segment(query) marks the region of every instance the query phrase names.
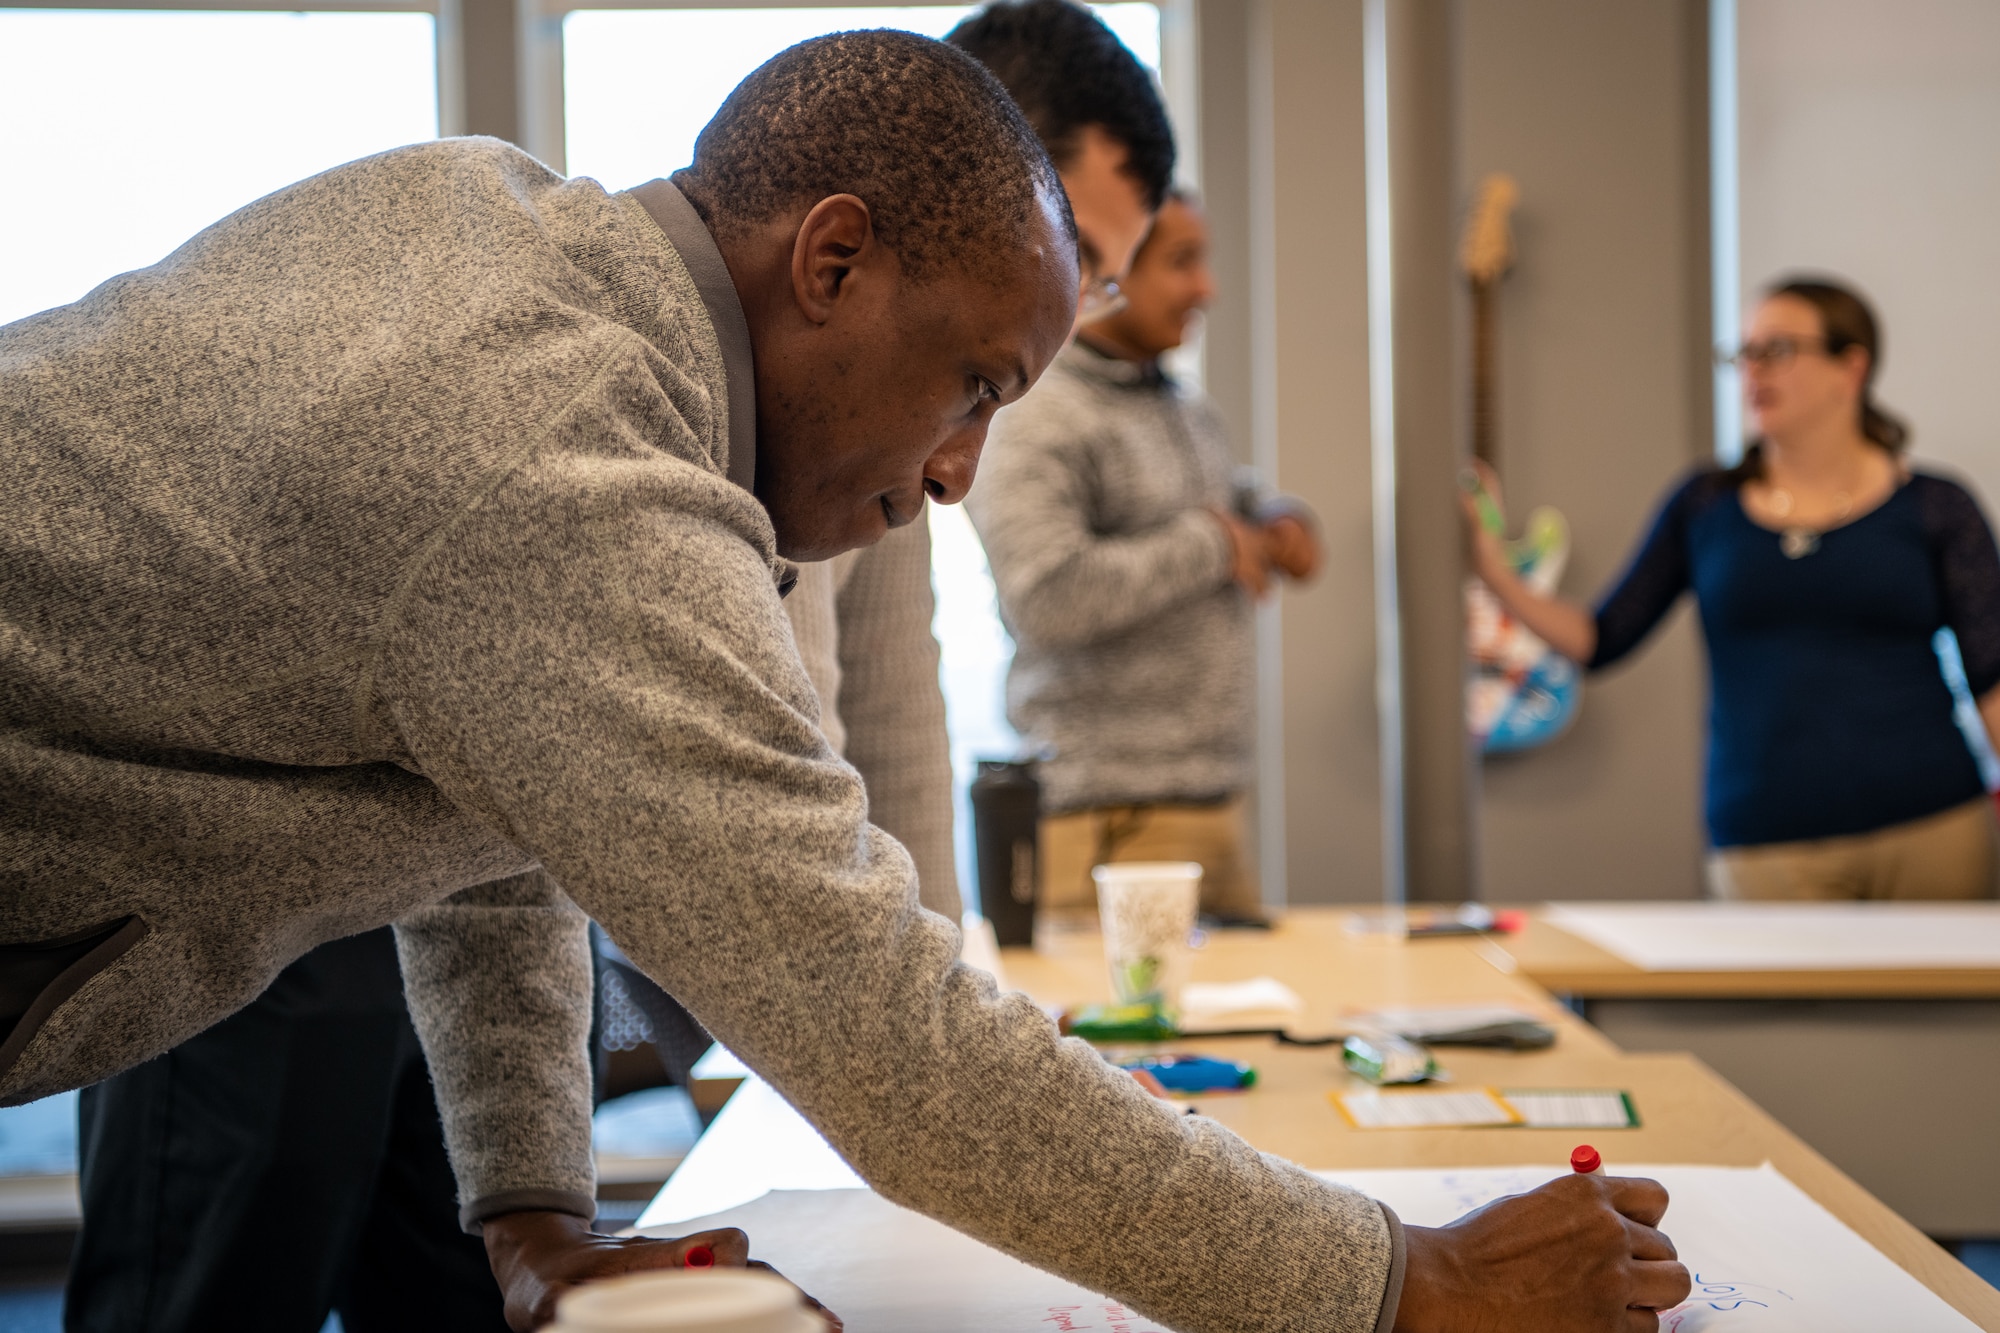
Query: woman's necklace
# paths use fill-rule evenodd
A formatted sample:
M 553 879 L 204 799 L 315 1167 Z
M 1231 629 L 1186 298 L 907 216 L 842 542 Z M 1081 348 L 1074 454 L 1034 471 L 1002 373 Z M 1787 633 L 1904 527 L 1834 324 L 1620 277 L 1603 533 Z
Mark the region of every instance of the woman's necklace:
M 1853 511 L 1852 495 L 1846 491 L 1838 491 L 1834 495 L 1835 511 L 1829 522 L 1817 529 L 1800 524 L 1786 524 L 1780 531 L 1780 547 L 1784 555 L 1796 561 L 1819 550 L 1821 535 L 1826 529 L 1844 523 Z M 1782 521 L 1789 517 L 1795 508 L 1794 498 L 1787 488 L 1768 487 L 1768 499 L 1772 512 Z

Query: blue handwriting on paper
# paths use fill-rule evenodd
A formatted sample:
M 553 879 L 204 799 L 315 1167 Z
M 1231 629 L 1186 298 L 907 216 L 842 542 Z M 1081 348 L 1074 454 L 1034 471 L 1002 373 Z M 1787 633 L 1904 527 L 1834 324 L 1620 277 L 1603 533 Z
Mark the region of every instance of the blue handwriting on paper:
M 1723 1319 L 1724 1314 L 1749 1318 L 1795 1299 L 1776 1287 L 1716 1279 L 1696 1272 L 1690 1296 L 1682 1304 L 1660 1313 L 1660 1333 L 1698 1333 L 1702 1330 L 1737 1326 L 1741 1318 Z

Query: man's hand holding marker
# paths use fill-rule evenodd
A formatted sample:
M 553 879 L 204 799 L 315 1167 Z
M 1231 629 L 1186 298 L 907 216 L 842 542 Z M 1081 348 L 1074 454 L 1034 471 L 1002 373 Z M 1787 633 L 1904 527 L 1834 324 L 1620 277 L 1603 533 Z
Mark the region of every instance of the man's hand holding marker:
M 1526 1194 L 1499 1199 L 1440 1229 L 1405 1226 L 1407 1275 L 1394 1327 L 1397 1333 L 1658 1333 L 1660 1311 L 1680 1304 L 1692 1283 L 1669 1238 L 1656 1228 L 1668 1208 L 1668 1194 L 1656 1181 L 1606 1176 L 1597 1150 L 1584 1145 L 1571 1154 L 1572 1173 Z

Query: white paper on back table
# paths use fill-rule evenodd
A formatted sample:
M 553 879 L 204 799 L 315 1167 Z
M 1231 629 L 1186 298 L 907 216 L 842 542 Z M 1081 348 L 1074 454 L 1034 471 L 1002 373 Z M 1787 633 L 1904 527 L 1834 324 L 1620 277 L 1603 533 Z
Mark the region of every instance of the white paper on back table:
M 1602 947 L 1635 966 L 1650 971 L 1702 971 L 1858 970 L 1937 967 L 2000 968 L 2000 904 L 1888 903 L 1551 903 L 1544 912 L 1548 923 Z

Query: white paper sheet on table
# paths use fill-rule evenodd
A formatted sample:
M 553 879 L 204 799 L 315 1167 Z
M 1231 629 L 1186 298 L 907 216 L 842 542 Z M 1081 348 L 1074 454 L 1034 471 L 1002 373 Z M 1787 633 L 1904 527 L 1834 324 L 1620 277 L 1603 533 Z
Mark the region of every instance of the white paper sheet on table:
M 1038 1333 L 1063 1328 L 1129 1333 L 1160 1333 L 1157 1325 L 1130 1314 L 1116 1302 L 1037 1270 L 861 1189 L 773 1192 L 742 1206 L 660 1228 L 660 1235 L 739 1225 L 751 1236 L 752 1250 L 843 1316 L 848 1327 L 878 1333 Z M 1692 1297 L 1660 1320 L 1664 1333 L 1972 1333 L 1973 1325 L 1768 1166 L 1761 1168 L 1613 1165 L 1616 1170 L 1660 1179 L 1674 1197 L 1664 1226 L 1698 1280 Z M 1325 1172 L 1323 1176 L 1384 1199 L 1411 1225 L 1440 1225 L 1504 1195 L 1536 1187 L 1563 1172 L 1545 1167 Z
M 655 1234 L 676 1235 L 713 1227 L 736 1226 L 749 1233 L 753 1256 L 769 1263 L 844 1319 L 846 1327 L 861 1333 L 1053 1333 L 1057 1330 L 1090 1330 L 1094 1333 L 1165 1333 L 1161 1326 L 1132 1314 L 1119 1303 L 1034 1268 L 861 1188 L 802 1192 L 778 1191 L 718 1214 L 659 1228 Z
M 1510 1126 L 1520 1122 L 1517 1113 L 1487 1088 L 1451 1089 L 1367 1089 L 1336 1094 L 1336 1104 L 1357 1129 L 1365 1130 L 1436 1128 L 1479 1126 Z
M 1549 923 L 1600 946 L 1636 966 L 1649 971 L 1848 970 L 1930 967 L 2000 967 L 2000 904 L 1802 903 L 1795 904 L 1691 903 L 1552 903 L 1545 912 Z
M 812 1126 L 768 1084 L 752 1073 L 733 1095 L 667 1183 L 637 1220 L 641 1228 L 671 1223 L 736 1207 L 775 1189 L 822 1190 L 865 1188 L 865 1183 Z
M 1186 1033 L 1255 1027 L 1290 1028 L 1305 1012 L 1305 1003 L 1292 989 L 1273 977 L 1260 977 L 1231 983 L 1187 983 L 1180 994 L 1180 1029 Z
M 1615 1174 L 1649 1176 L 1666 1185 L 1672 1200 L 1663 1227 L 1697 1280 L 1692 1298 L 1660 1319 L 1662 1333 L 1937 1333 L 1973 1333 L 1974 1325 L 1768 1165 L 1758 1168 L 1629 1165 L 1610 1160 L 1605 1168 Z M 1561 1169 L 1526 1167 L 1323 1172 L 1318 1174 L 1385 1200 L 1409 1225 L 1439 1226 L 1504 1195 L 1523 1192 L 1565 1173 Z

